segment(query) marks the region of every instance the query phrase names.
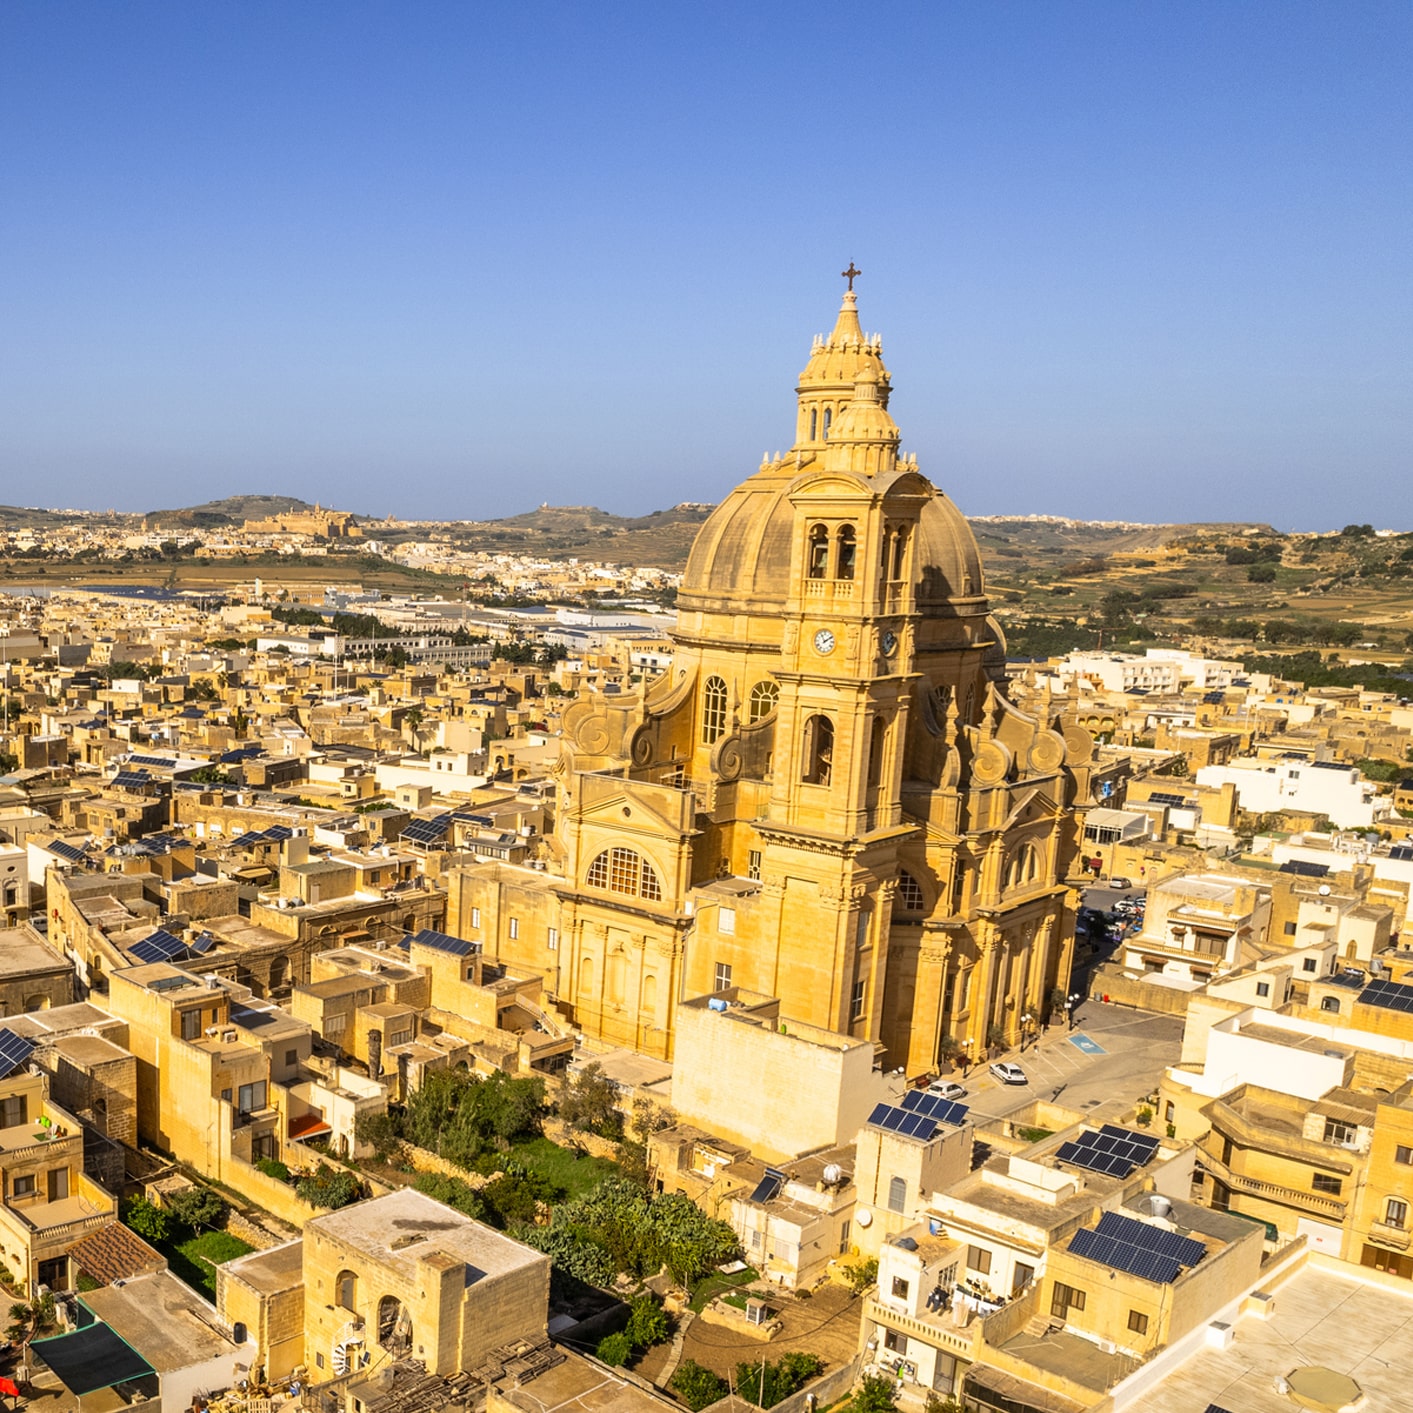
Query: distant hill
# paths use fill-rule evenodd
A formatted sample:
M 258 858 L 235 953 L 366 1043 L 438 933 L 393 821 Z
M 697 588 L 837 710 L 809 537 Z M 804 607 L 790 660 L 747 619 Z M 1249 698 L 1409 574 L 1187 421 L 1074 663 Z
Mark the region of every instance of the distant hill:
M 454 522 L 446 527 L 453 538 L 470 549 L 534 556 L 595 559 L 629 565 L 649 565 L 672 569 L 683 568 L 694 537 L 714 507 L 697 504 L 683 504 L 637 517 L 621 517 L 593 506 L 545 507 L 497 520 Z
M 260 494 L 232 496 L 181 509 L 156 510 L 145 513 L 144 522 L 147 528 L 200 529 L 239 526 L 247 519 L 256 519 L 291 510 L 312 509 L 311 504 L 295 497 Z

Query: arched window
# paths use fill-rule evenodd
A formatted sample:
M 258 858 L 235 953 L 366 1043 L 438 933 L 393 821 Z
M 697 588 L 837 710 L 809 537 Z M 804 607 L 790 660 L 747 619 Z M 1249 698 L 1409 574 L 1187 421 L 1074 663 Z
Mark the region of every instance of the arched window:
M 779 698 L 779 687 L 774 681 L 764 680 L 752 686 L 749 698 L 748 713 L 750 722 L 755 722 L 763 719 L 776 711 Z
M 581 961 L 580 968 L 578 994 L 580 998 L 586 998 L 592 996 L 593 988 L 593 964 L 592 959 L 586 957 Z
M 1340 1010 L 1340 1003 L 1338 998 L 1331 996 L 1324 996 L 1321 1001 L 1320 1008 L 1322 1012 L 1338 1013 Z
M 641 1002 L 641 1010 L 646 1013 L 655 1013 L 657 1003 L 657 977 L 652 974 L 646 974 L 643 979 Z
M 886 725 L 881 717 L 874 717 L 872 721 L 868 762 L 867 783 L 869 787 L 876 788 L 880 783 L 882 775 L 883 761 L 886 739 Z
M 1013 888 L 1031 883 L 1039 876 L 1039 855 L 1034 843 L 1026 843 L 1013 854 L 1008 865 L 1005 883 L 1006 888 Z
M 898 912 L 913 914 L 926 912 L 925 896 L 916 878 L 904 870 L 899 876 L 895 899 L 895 905 Z
M 816 524 L 809 530 L 807 576 L 813 579 L 823 579 L 827 577 L 828 559 L 828 530 L 823 524 Z
M 826 407 L 824 411 L 823 422 L 823 436 L 827 441 L 832 421 L 832 409 Z
M 615 847 L 600 853 L 590 864 L 585 881 L 588 886 L 626 895 L 641 897 L 650 901 L 661 901 L 662 895 L 660 880 L 649 862 L 631 848 Z
M 888 1193 L 888 1209 L 895 1213 L 903 1213 L 906 1209 L 906 1183 L 903 1177 L 894 1177 L 890 1178 Z
M 701 738 L 703 744 L 712 745 L 724 734 L 726 723 L 727 697 L 727 685 L 720 676 L 712 676 L 707 679 L 703 689 Z
M 818 421 L 818 408 L 812 408 L 810 412 L 809 435 L 809 440 L 813 441 L 817 440 Z
M 406 1352 L 412 1345 L 412 1329 L 410 1317 L 404 1306 L 396 1297 L 389 1295 L 379 1301 L 377 1343 L 390 1352 Z
M 899 528 L 895 534 L 893 544 L 892 580 L 897 581 L 904 577 L 904 567 L 908 535 L 906 529 Z
M 834 729 L 831 719 L 818 713 L 807 720 L 804 733 L 805 753 L 803 777 L 806 783 L 829 786 L 832 776 L 832 758 L 834 739 Z
M 855 572 L 856 550 L 856 537 L 853 525 L 844 525 L 838 531 L 837 542 L 836 578 L 840 580 L 853 580 Z
M 339 1307 L 352 1312 L 357 1312 L 357 1276 L 355 1272 L 345 1269 L 338 1274 L 335 1284 L 335 1302 Z

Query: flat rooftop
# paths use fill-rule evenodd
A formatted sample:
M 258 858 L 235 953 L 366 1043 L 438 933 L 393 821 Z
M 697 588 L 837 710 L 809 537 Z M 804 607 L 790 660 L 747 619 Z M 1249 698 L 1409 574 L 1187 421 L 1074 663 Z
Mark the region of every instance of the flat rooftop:
M 276 1247 L 248 1254 L 224 1264 L 228 1274 L 261 1293 L 269 1295 L 284 1292 L 302 1284 L 303 1278 L 302 1262 L 303 1250 L 302 1240 L 297 1239 Z
M 212 1360 L 240 1349 L 216 1328 L 216 1311 L 188 1286 L 167 1270 L 82 1295 L 83 1302 L 160 1374 Z
M 346 1207 L 306 1222 L 306 1230 L 328 1236 L 399 1272 L 407 1281 L 415 1278 L 418 1260 L 440 1254 L 466 1263 L 468 1285 L 483 1276 L 501 1275 L 531 1264 L 549 1261 L 545 1256 L 409 1187 Z
M 1413 1289 L 1407 1293 L 1309 1263 L 1274 1290 L 1274 1314 L 1266 1320 L 1251 1314 L 1239 1318 L 1230 1350 L 1201 1349 L 1130 1405 L 1148 1413 L 1192 1413 L 1212 1403 L 1236 1413 L 1291 1413 L 1292 1399 L 1276 1391 L 1275 1380 L 1302 1365 L 1322 1365 L 1356 1379 L 1365 1396 L 1368 1413 L 1408 1407 L 1408 1370 L 1413 1367 Z

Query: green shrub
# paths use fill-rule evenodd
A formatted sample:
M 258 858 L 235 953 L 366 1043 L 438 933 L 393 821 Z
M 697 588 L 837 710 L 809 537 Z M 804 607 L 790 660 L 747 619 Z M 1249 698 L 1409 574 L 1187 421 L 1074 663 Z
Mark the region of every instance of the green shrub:
M 891 1413 L 897 1407 L 897 1385 L 892 1377 L 882 1374 L 865 1374 L 856 1389 L 849 1407 L 849 1413 Z
M 340 1208 L 358 1200 L 362 1195 L 362 1184 L 356 1175 L 346 1170 L 335 1169 L 321 1162 L 314 1174 L 299 1181 L 295 1188 L 297 1195 L 312 1206 L 334 1209 Z
M 669 1383 L 669 1387 L 693 1413 L 697 1413 L 725 1396 L 729 1391 L 727 1382 L 708 1369 L 689 1358 L 682 1361 Z
M 667 1315 L 654 1295 L 646 1293 L 635 1298 L 631 1303 L 629 1320 L 625 1332 L 635 1349 L 646 1349 L 666 1340 L 669 1334 L 669 1324 Z
M 627 1364 L 632 1355 L 633 1349 L 632 1342 L 625 1332 L 618 1332 L 604 1337 L 598 1344 L 596 1350 L 597 1357 L 604 1363 L 614 1367 L 621 1367 Z
M 135 1197 L 125 1202 L 121 1209 L 121 1221 L 138 1235 L 151 1244 L 158 1245 L 168 1240 L 170 1236 L 172 1223 L 168 1213 L 157 1207 L 144 1197 Z
M 262 1158 L 253 1163 L 256 1168 L 263 1173 L 282 1182 L 289 1183 L 291 1179 L 290 1171 L 286 1164 L 278 1160 Z
M 876 1284 L 879 1264 L 877 1258 L 870 1257 L 861 1261 L 843 1266 L 843 1270 L 851 1290 L 859 1294 Z
M 228 1213 L 227 1205 L 218 1194 L 206 1187 L 194 1186 L 174 1194 L 167 1199 L 166 1206 L 174 1221 L 194 1231 L 222 1226 Z
M 801 1352 L 789 1352 L 774 1362 L 740 1362 L 735 1369 L 735 1389 L 738 1397 L 763 1409 L 771 1408 L 796 1392 L 812 1379 L 823 1372 L 823 1362 L 817 1355 Z

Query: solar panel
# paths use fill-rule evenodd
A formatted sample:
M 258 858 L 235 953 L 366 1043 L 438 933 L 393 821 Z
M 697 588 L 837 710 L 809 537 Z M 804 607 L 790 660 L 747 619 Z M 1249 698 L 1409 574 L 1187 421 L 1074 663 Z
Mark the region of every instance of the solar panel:
M 184 943 L 166 931 L 160 930 L 128 948 L 129 953 L 143 964 L 162 962 L 169 962 L 179 957 L 184 959 L 188 954 L 188 949 Z
M 1133 1247 L 1175 1260 L 1184 1266 L 1195 1266 L 1206 1255 L 1206 1248 L 1202 1242 L 1162 1227 L 1154 1226 L 1114 1212 L 1104 1212 L 1101 1217 L 1097 1230 L 1099 1234 Z
M 1361 992 L 1358 998 L 1359 1003 L 1393 1011 L 1413 1013 L 1413 985 L 1393 982 L 1385 978 L 1380 978 L 1370 982 Z
M 411 942 L 424 947 L 458 956 L 471 955 L 475 950 L 472 943 L 431 929 L 422 929 L 411 938 Z
M 968 1106 L 922 1091 L 914 1090 L 905 1095 L 901 1103 L 904 1108 L 930 1117 L 940 1122 L 960 1127 L 965 1124 L 968 1111 Z
M 115 788 L 130 789 L 143 789 L 153 783 L 151 777 L 144 771 L 136 772 L 121 772 L 114 776 L 111 783 Z
M 37 1047 L 31 1041 L 8 1028 L 0 1028 L 0 1078 L 7 1077 L 26 1062 Z
M 749 1200 L 754 1203 L 764 1203 L 773 1199 L 782 1188 L 786 1178 L 786 1174 L 775 1168 L 767 1167 L 764 1176 L 751 1195 Z
M 218 940 L 208 932 L 204 932 L 189 944 L 191 952 L 197 955 L 204 955 L 215 947 Z
M 1062 1144 L 1056 1152 L 1055 1157 L 1057 1161 L 1074 1163 L 1077 1155 L 1082 1152 L 1080 1145 L 1074 1142 L 1067 1142 Z
M 80 862 L 84 857 L 83 852 L 79 849 L 63 840 L 56 840 L 48 846 L 50 851 L 72 862 Z
M 1171 806 L 1183 806 L 1186 802 L 1182 795 L 1169 792 L 1155 792 L 1148 797 L 1150 802 Z
M 1181 1272 L 1181 1266 L 1176 1259 L 1120 1241 L 1090 1229 L 1080 1229 L 1071 1239 L 1068 1249 L 1075 1254 L 1158 1284 L 1171 1284 Z
M 1413 845 L 1394 845 L 1389 852 L 1389 858 L 1392 860 L 1407 861 L 1413 861 Z
M 931 1116 L 912 1110 L 882 1103 L 876 1105 L 867 1122 L 872 1126 L 924 1141 L 930 1141 L 935 1135 L 940 1124 Z
M 1329 869 L 1327 865 L 1303 860 L 1292 859 L 1286 861 L 1280 865 L 1279 871 L 1299 876 L 1321 878 L 1327 876 Z
M 1151 1135 L 1140 1133 L 1106 1123 L 1097 1131 L 1102 1135 L 1133 1146 L 1147 1155 L 1142 1161 L 1146 1162 L 1158 1151 L 1159 1141 Z

